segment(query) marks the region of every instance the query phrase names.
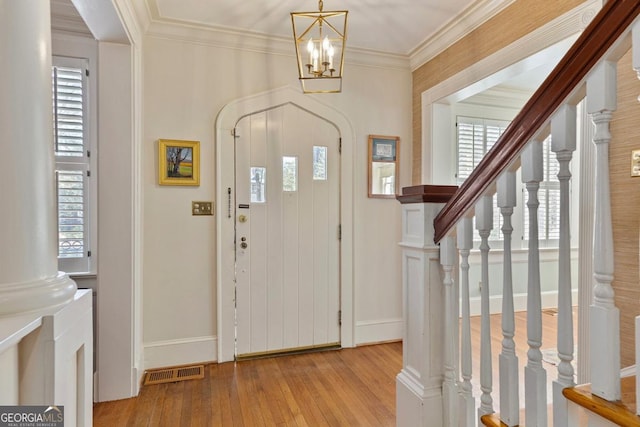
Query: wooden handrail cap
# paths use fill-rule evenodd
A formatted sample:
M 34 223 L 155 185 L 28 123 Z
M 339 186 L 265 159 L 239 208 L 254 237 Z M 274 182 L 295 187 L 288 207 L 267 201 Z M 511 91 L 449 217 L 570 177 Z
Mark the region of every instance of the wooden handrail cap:
M 403 187 L 401 195 L 396 196 L 397 200 L 402 204 L 415 203 L 447 203 L 456 192 L 458 188 L 457 186 L 447 185 L 416 185 L 418 186 Z

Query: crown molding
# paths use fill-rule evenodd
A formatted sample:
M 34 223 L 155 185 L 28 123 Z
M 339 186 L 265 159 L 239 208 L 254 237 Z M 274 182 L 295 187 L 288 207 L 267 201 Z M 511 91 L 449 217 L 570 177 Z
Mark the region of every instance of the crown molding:
M 161 39 L 172 40 L 238 50 L 284 56 L 295 57 L 295 49 L 292 38 L 269 36 L 259 33 L 210 26 L 193 23 L 178 22 L 153 16 L 153 11 L 149 14 L 150 20 L 145 32 L 147 36 Z M 345 48 L 345 63 L 362 66 L 409 70 L 409 57 L 405 55 L 394 54 L 359 48 L 350 48 Z
M 414 71 L 422 65 L 430 60 L 491 18 L 515 2 L 515 0 L 481 0 L 474 3 L 461 14 L 438 30 L 434 35 L 428 38 L 421 43 L 409 53 L 411 71 Z

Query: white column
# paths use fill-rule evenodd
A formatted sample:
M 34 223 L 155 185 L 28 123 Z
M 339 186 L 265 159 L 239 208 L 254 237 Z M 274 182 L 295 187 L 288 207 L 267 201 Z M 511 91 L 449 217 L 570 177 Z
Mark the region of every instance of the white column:
M 475 426 L 475 401 L 472 394 L 472 345 L 470 327 L 469 265 L 469 255 L 473 245 L 473 224 L 471 218 L 463 218 L 457 225 L 457 245 L 461 259 L 460 266 L 461 324 L 461 371 L 462 381 L 460 385 L 459 422 L 460 427 L 471 427 Z
M 617 86 L 616 63 L 604 61 L 593 69 L 587 79 L 587 109 L 595 125 L 594 141 L 596 148 L 594 241 L 593 261 L 595 282 L 593 303 L 590 308 L 591 377 L 592 393 L 606 400 L 620 400 L 620 344 L 619 311 L 614 304 L 614 291 L 611 285 L 614 271 L 612 222 L 611 217 L 609 166 L 609 143 L 611 139 L 609 124 L 617 105 L 616 91 Z
M 396 423 L 398 427 L 443 426 L 443 393 L 442 389 L 444 369 L 443 361 L 444 335 L 444 295 L 440 271 L 439 248 L 433 241 L 434 235 L 433 220 L 444 204 L 430 203 L 408 203 L 402 205 L 403 236 L 400 245 L 402 249 L 403 278 L 403 367 L 396 379 Z
M 456 355 L 458 320 L 458 313 L 456 301 L 456 293 L 454 288 L 453 271 L 456 264 L 456 258 L 455 238 L 452 236 L 445 236 L 440 243 L 440 261 L 444 274 L 443 280 L 444 290 L 444 305 L 445 309 L 444 322 L 444 379 L 443 388 L 444 410 L 444 426 L 458 427 L 458 391 L 456 373 L 457 362 Z
M 54 189 L 54 162 L 53 158 L 50 3 L 37 0 L 2 0 L 0 18 L 0 64 L 0 147 L 4 159 L 0 174 L 0 193 L 4 199 L 0 206 L 0 233 L 3 237 L 0 253 L 0 316 L 64 304 L 72 300 L 77 285 L 64 274 L 57 271 L 56 203 Z
M 513 338 L 515 333 L 515 325 L 512 278 L 511 243 L 512 229 L 511 219 L 517 198 L 515 172 L 508 171 L 502 174 L 497 182 L 497 203 L 503 218 L 502 232 L 503 236 L 503 279 L 502 330 L 503 331 L 502 350 L 499 356 L 500 404 L 500 417 L 502 422 L 509 426 L 519 426 L 519 401 L 518 360 L 515 350 L 515 342 Z
M 541 297 L 538 231 L 538 192 L 539 184 L 543 179 L 543 168 L 542 145 L 537 141 L 532 141 L 525 149 L 521 157 L 522 171 L 522 180 L 525 184 L 528 194 L 527 206 L 529 210 L 529 239 L 528 262 L 527 311 L 527 336 L 529 347 L 527 364 L 525 368 L 525 401 L 526 425 L 547 426 L 546 372 L 542 366 L 542 355 L 540 350 L 542 339 Z
M 568 425 L 568 410 L 566 398 L 562 394 L 563 388 L 575 386 L 572 363 L 574 346 L 573 331 L 571 269 L 570 202 L 570 184 L 571 174 L 569 164 L 576 147 L 576 107 L 571 105 L 563 105 L 554 116 L 551 121 L 551 150 L 555 153 L 560 166 L 559 172 L 557 176 L 560 183 L 560 229 L 559 252 L 558 303 L 557 349 L 560 360 L 557 380 L 553 382 L 553 410 L 554 426 L 560 427 Z
M 493 413 L 492 382 L 491 330 L 490 321 L 490 315 L 489 268 L 488 257 L 490 248 L 488 244 L 488 238 L 493 227 L 493 205 L 491 196 L 482 196 L 475 206 L 476 226 L 479 232 L 481 239 L 481 243 L 479 248 L 481 252 L 481 277 L 482 281 L 481 290 L 481 310 L 480 377 L 480 381 L 482 393 L 480 399 L 481 403 L 478 409 L 478 418 L 484 415 Z

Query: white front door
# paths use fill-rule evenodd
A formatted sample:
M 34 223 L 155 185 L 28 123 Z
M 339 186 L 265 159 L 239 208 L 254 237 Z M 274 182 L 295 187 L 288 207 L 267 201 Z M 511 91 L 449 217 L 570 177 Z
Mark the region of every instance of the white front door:
M 340 343 L 339 311 L 340 303 L 339 266 L 340 170 L 339 137 L 336 128 L 326 121 L 291 104 L 248 116 L 240 120 L 235 130 L 236 196 L 235 215 L 236 263 L 236 356 L 248 356 L 336 345 Z

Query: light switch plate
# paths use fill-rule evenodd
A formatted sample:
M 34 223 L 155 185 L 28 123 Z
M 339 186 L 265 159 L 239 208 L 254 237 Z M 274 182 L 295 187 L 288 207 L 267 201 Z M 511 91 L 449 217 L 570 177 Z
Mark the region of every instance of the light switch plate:
M 213 202 L 209 201 L 192 201 L 192 215 L 213 215 Z

